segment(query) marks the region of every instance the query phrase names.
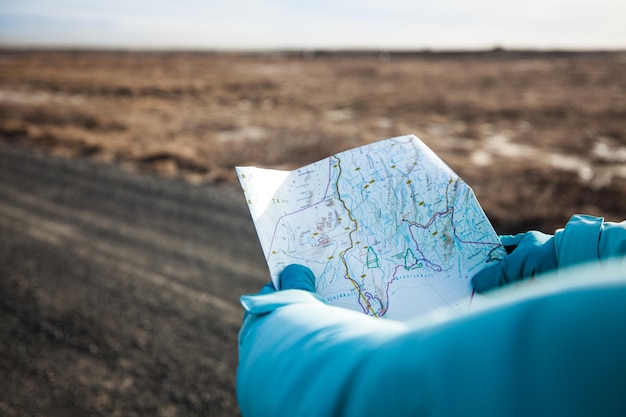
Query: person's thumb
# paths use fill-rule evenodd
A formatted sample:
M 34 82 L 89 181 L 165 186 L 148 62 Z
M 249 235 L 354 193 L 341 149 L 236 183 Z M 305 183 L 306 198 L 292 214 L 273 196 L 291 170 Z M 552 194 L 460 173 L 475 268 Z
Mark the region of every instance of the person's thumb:
M 280 290 L 293 289 L 297 289 L 315 292 L 315 278 L 313 272 L 306 266 L 295 264 L 290 264 L 283 269 L 279 276 L 280 286 Z
M 504 260 L 497 264 L 483 269 L 473 276 L 471 282 L 475 292 L 482 293 L 501 286 L 511 281 L 510 280 L 505 271 L 506 266 Z

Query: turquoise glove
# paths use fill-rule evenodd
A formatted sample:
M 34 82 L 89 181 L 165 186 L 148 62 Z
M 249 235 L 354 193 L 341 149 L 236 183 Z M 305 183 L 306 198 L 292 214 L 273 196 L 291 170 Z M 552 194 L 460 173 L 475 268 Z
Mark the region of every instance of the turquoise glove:
M 270 281 L 264 285 L 258 293 L 259 294 L 267 294 L 272 293 L 276 291 L 276 289 L 273 283 Z
M 294 289 L 298 289 L 315 292 L 315 278 L 313 272 L 306 266 L 295 264 L 290 264 L 284 268 L 279 275 L 279 280 L 280 290 Z M 278 290 L 272 282 L 267 282 L 257 294 L 259 295 L 272 293 Z
M 259 295 L 272 293 L 276 291 L 274 284 L 270 281 L 263 286 L 257 294 Z M 242 321 L 242 327 L 249 315 L 248 311 L 244 309 L 244 315 Z
M 297 289 L 303 290 L 315 293 L 315 278 L 313 272 L 307 267 L 296 264 L 291 264 L 284 268 L 279 275 L 279 280 L 280 290 Z M 257 295 L 261 295 L 273 293 L 277 291 L 275 285 L 270 281 L 263 286 Z M 245 309 L 242 324 L 242 329 L 249 316 L 249 312 Z
M 295 264 L 290 264 L 283 269 L 279 276 L 280 286 L 280 290 L 293 289 L 298 289 L 313 292 L 315 292 L 315 278 L 313 272 L 306 266 Z
M 499 236 L 504 248 L 514 247 L 513 251 L 497 264 L 482 270 L 475 275 L 472 279 L 473 288 L 479 293 L 516 281 L 526 278 L 531 278 L 537 275 L 557 268 L 558 264 L 555 247 L 554 236 L 535 231 L 531 231 L 521 234 Z

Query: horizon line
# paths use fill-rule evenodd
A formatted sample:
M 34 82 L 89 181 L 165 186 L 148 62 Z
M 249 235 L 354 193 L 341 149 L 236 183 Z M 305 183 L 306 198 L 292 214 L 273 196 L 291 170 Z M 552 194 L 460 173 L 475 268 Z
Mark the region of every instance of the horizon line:
M 94 52 L 142 52 L 169 53 L 180 52 L 250 54 L 301 54 L 305 55 L 360 54 L 385 54 L 396 55 L 419 54 L 429 54 L 498 53 L 569 53 L 573 54 L 582 53 L 626 53 L 626 46 L 621 47 L 510 47 L 496 45 L 489 47 L 417 47 L 413 48 L 401 47 L 351 47 L 347 46 L 327 47 L 227 47 L 171 46 L 162 46 L 102 45 L 98 44 L 90 45 L 64 44 L 53 45 L 41 44 L 22 44 L 4 43 L 0 42 L 0 51 L 23 51 Z

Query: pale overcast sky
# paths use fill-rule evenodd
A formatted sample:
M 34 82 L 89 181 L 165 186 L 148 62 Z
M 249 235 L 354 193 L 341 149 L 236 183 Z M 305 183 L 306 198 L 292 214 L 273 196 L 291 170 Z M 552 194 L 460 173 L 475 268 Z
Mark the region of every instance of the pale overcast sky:
M 276 49 L 336 48 L 433 49 L 485 48 L 582 49 L 626 49 L 626 0 L 430 0 L 426 1 L 394 0 L 377 1 L 369 0 L 267 0 L 263 1 L 241 0 L 174 0 L 0 0 L 0 45 L 141 48 Z

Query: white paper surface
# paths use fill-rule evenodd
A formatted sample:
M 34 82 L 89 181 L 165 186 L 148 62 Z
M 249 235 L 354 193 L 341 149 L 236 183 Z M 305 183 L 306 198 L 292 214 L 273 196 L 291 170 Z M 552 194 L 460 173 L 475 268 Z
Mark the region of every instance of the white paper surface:
M 491 262 L 505 256 L 498 237 L 469 187 L 435 154 L 415 136 L 410 135 L 381 141 L 337 154 L 293 171 L 282 171 L 237 166 L 237 171 L 274 282 L 287 264 L 296 263 L 308 266 L 316 276 L 316 291 L 331 303 L 375 316 L 403 320 L 438 309 L 467 308 L 472 301 L 471 277 Z

